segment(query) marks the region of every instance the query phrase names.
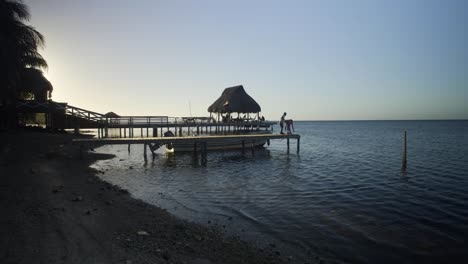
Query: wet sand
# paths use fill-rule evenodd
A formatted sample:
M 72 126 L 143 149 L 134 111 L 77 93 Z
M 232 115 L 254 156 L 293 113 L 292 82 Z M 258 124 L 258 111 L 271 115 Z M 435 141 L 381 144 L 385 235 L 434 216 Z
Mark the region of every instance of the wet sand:
M 99 173 L 88 166 L 96 160 L 109 158 L 113 156 L 88 152 L 80 160 L 78 148 L 70 143 L 74 135 L 24 131 L 13 132 L 0 132 L 0 211 L 0 258 L 3 263 L 195 263 L 203 264 L 216 263 L 295 263 L 294 258 L 283 256 L 275 247 L 259 248 L 233 237 L 227 235 L 218 229 L 205 227 L 176 218 L 162 209 L 132 198 L 126 191 L 99 180 L 94 174 Z

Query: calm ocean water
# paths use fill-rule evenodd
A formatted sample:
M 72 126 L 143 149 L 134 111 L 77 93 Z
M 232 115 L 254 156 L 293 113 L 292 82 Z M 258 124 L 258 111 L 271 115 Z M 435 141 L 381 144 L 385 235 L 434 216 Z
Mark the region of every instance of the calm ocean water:
M 161 153 L 154 158 L 144 162 L 142 146 L 133 146 L 129 154 L 126 146 L 103 146 L 96 151 L 117 154 L 116 158 L 98 162 L 92 166 L 107 172 L 99 177 L 128 189 L 133 196 L 166 209 L 177 216 L 207 225 L 213 225 L 261 245 L 273 246 L 283 254 L 290 254 L 303 261 L 315 261 L 319 259 L 327 263 L 393 263 L 462 262 L 468 259 L 468 121 L 352 121 L 346 122 L 295 122 L 296 133 L 301 134 L 301 151 L 298 156 L 293 150 L 289 156 L 286 152 L 286 141 L 273 140 L 271 146 L 243 154 L 239 151 L 208 153 L 208 162 L 203 166 L 199 158 L 189 154 L 168 155 Z M 408 131 L 408 165 L 406 173 L 401 172 L 402 141 L 404 128 Z M 296 140 L 292 140 L 292 151 Z

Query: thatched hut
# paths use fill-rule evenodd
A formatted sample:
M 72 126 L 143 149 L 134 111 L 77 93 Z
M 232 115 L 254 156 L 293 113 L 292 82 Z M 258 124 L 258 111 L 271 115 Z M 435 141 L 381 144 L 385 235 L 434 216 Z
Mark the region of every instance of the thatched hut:
M 213 113 L 260 113 L 261 109 L 260 105 L 251 97 L 247 94 L 242 85 L 231 87 L 225 89 L 220 97 L 208 108 L 208 112 Z
M 47 99 L 51 98 L 52 94 L 53 88 L 52 84 L 46 79 L 41 71 L 37 69 L 33 68 L 24 68 L 21 74 L 21 81 L 19 85 L 18 94 L 19 98 L 33 100 L 43 102 L 47 101 Z
M 107 113 L 103 116 L 110 118 L 117 118 L 121 117 L 117 114 L 113 112 L 109 112 Z

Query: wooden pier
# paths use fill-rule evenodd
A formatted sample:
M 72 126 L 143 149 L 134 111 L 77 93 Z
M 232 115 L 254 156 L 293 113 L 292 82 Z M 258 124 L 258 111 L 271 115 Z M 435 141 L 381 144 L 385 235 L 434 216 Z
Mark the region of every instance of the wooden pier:
M 279 139 L 286 139 L 287 151 L 289 155 L 290 145 L 290 139 L 296 139 L 297 146 L 296 147 L 298 154 L 300 150 L 300 134 L 242 134 L 240 135 L 220 135 L 198 136 L 168 137 L 158 137 L 136 138 L 103 138 L 81 139 L 73 139 L 73 144 L 79 145 L 82 152 L 85 147 L 108 145 L 125 145 L 140 144 L 144 144 L 144 154 L 146 158 L 147 147 L 154 155 L 154 151 L 161 145 L 180 142 L 191 143 L 194 147 L 193 151 L 195 152 L 199 149 L 203 154 L 206 153 L 209 142 L 219 142 L 225 140 L 233 140 L 233 139 L 242 141 L 242 151 L 244 151 L 246 146 L 253 142 L 261 140 L 265 140 L 269 143 L 270 140 Z

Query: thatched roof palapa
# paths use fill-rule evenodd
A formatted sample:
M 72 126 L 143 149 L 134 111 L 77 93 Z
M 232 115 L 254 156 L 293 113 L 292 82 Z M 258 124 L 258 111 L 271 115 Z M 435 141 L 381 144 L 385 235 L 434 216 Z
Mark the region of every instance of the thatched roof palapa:
M 21 81 L 19 91 L 22 92 L 28 92 L 34 94 L 34 99 L 38 101 L 45 101 L 50 98 L 53 90 L 52 84 L 46 79 L 41 71 L 37 69 L 33 68 L 25 68 L 22 72 Z
M 117 118 L 121 117 L 117 114 L 113 112 L 109 112 L 107 113 L 103 116 L 110 118 Z
M 261 111 L 260 105 L 251 97 L 246 93 L 242 85 L 231 87 L 225 89 L 220 97 L 208 108 L 208 112 L 223 113 L 257 113 Z

